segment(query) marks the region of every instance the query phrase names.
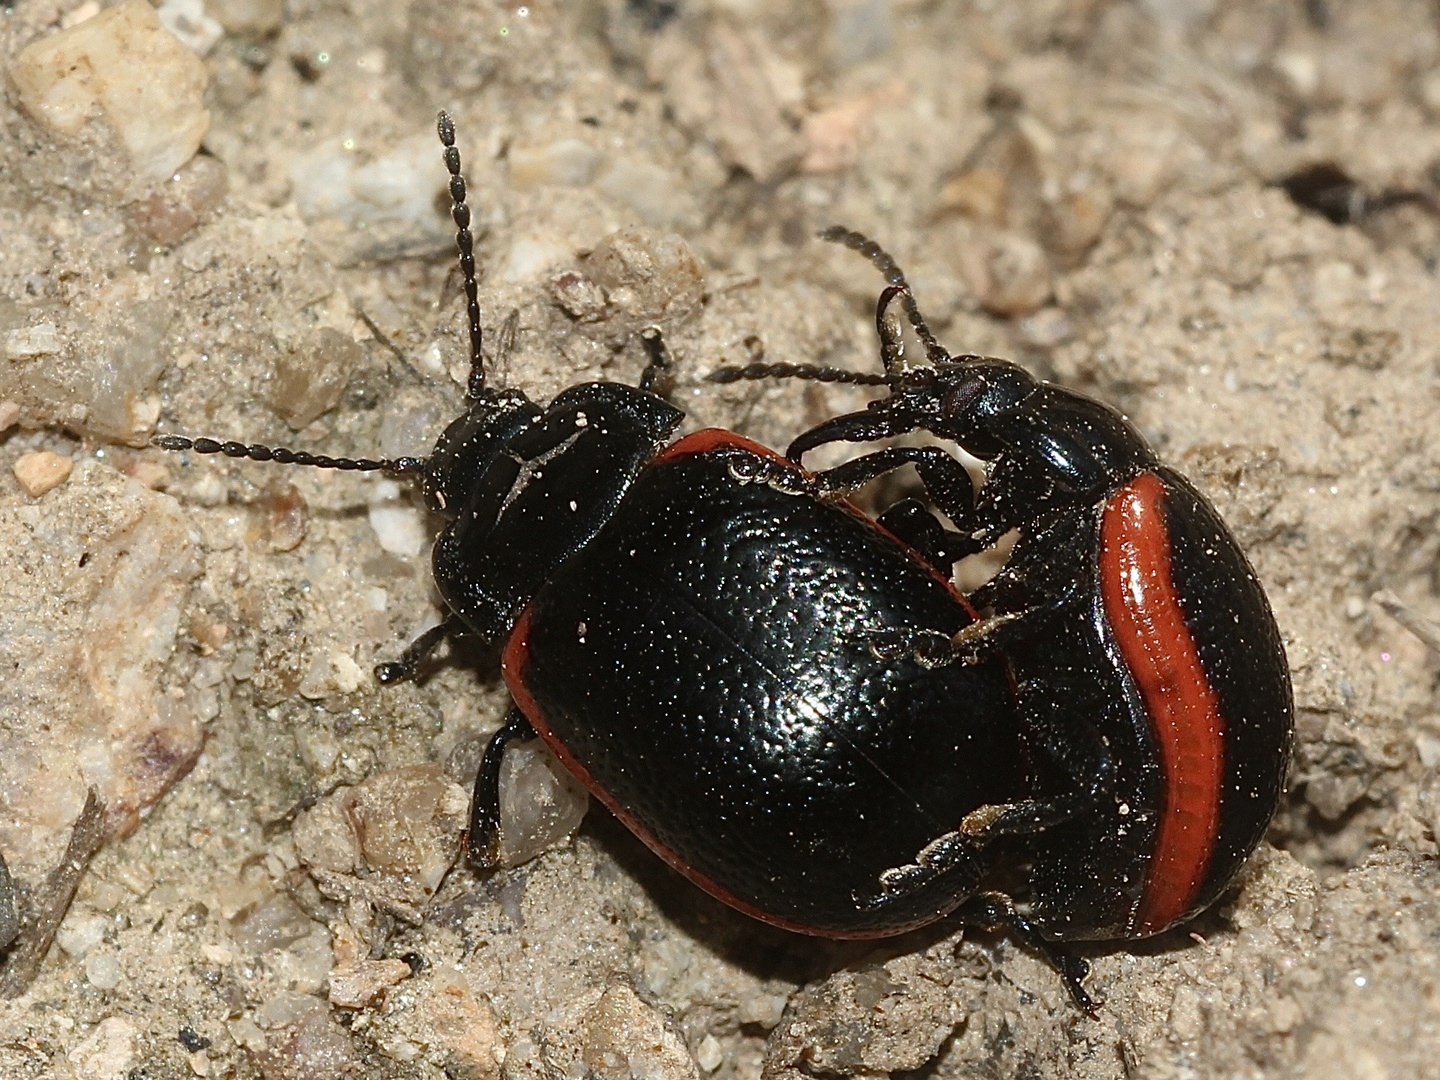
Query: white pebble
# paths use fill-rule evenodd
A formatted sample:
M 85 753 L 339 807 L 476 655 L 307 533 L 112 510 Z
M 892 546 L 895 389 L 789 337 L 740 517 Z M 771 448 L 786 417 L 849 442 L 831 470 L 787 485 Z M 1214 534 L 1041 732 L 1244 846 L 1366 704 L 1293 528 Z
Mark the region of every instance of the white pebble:
M 390 506 L 371 506 L 368 512 L 368 520 L 382 548 L 395 555 L 416 556 L 422 551 L 427 539 L 422 519 L 418 511 L 410 507 Z
M 220 23 L 206 14 L 204 0 L 165 0 L 156 11 L 162 24 L 184 44 L 201 57 L 207 55 L 224 35 L 224 29 Z
M 88 123 L 95 104 L 119 135 L 137 172 L 154 179 L 168 178 L 195 154 L 211 120 L 203 101 L 208 76 L 202 60 L 163 26 L 157 13 L 146 0 L 126 0 L 67 30 L 36 41 L 21 52 L 9 69 L 23 107 L 37 122 L 58 133 L 74 137 Z
M 90 984 L 99 990 L 112 990 L 118 986 L 120 979 L 120 966 L 116 957 L 108 952 L 91 954 L 85 961 L 86 977 Z

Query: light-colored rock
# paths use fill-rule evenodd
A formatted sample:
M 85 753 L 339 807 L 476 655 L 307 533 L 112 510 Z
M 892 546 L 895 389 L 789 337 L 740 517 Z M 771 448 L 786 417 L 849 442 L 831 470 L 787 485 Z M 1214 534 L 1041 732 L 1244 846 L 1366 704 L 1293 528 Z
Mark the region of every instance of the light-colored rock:
M 132 1023 L 122 1017 L 107 1017 L 83 1040 L 68 1053 L 67 1058 L 77 1075 L 88 1080 L 120 1080 L 127 1075 L 135 1060 L 135 1043 L 137 1032 Z
M 619 985 L 608 988 L 582 1019 L 579 1029 L 581 1060 L 587 1072 L 599 1080 L 695 1080 L 698 1076 L 697 1068 L 684 1043 L 654 1008 L 644 1003 L 628 986 Z
M 156 11 L 162 24 L 184 44 L 200 56 L 206 56 L 224 35 L 224 29 L 220 23 L 206 13 L 204 0 L 165 0 Z
M 323 799 L 297 815 L 292 832 L 297 857 L 305 864 L 345 874 L 353 874 L 360 865 L 361 857 L 359 842 L 350 819 L 344 808 L 344 796 L 350 789 L 342 787 L 331 797 Z
M 278 351 L 273 364 L 272 377 L 267 386 L 267 398 L 272 408 L 281 415 L 292 429 L 299 431 L 334 407 L 343 393 L 350 377 L 363 361 L 363 350 L 353 339 L 330 327 L 322 327 L 306 337 L 296 348 Z
M 37 499 L 61 484 L 70 476 L 73 466 L 72 458 L 49 451 L 38 451 L 22 455 L 16 459 L 12 467 L 13 474 L 27 495 Z
M 96 462 L 85 462 L 46 501 L 45 508 L 13 504 L 0 513 L 0 568 L 9 584 L 0 618 L 0 667 L 26 670 L 26 680 L 0 680 L 0 846 L 17 878 L 34 882 L 58 859 L 91 785 L 106 805 L 106 831 L 111 837 L 130 833 L 142 812 L 191 767 L 202 746 L 202 728 L 187 701 L 161 687 L 161 665 L 175 648 L 183 601 L 198 567 L 194 540 L 173 498 L 156 493 Z
M 76 136 L 90 119 L 95 105 L 119 135 L 137 172 L 150 179 L 166 178 L 193 156 L 209 126 L 210 116 L 202 101 L 208 77 L 201 59 L 164 27 L 154 8 L 143 0 L 126 0 L 75 26 L 29 45 L 9 67 L 23 107 L 38 122 L 58 134 Z
M 0 363 L 0 396 L 22 406 L 31 423 L 58 425 L 98 440 L 143 445 L 157 420 L 159 404 L 152 392 L 169 355 L 163 341 L 176 313 L 170 300 L 158 295 L 142 274 L 126 274 L 89 291 L 83 300 L 67 307 L 40 309 L 37 321 L 10 331 L 4 338 L 7 363 Z
M 564 769 L 539 739 L 510 748 L 506 753 L 502 768 L 500 791 L 501 821 L 501 864 L 508 867 L 517 866 L 534 858 L 545 851 L 565 843 L 581 823 L 588 807 L 588 794 L 584 786 Z
M 400 959 L 364 960 L 353 966 L 336 968 L 329 975 L 329 999 L 332 1005 L 353 1009 L 360 1009 L 371 1003 L 384 991 L 411 977 L 412 973 L 410 966 Z
M 367 866 L 396 880 L 417 903 L 433 893 L 458 853 L 469 801 L 466 792 L 447 778 L 439 765 L 426 764 L 399 768 L 372 776 L 348 793 L 344 801 Z
M 374 531 L 378 542 L 384 550 L 393 554 L 413 557 L 419 555 L 428 539 L 424 521 L 420 513 L 416 508 L 399 504 L 377 504 L 369 507 L 367 512 L 369 524 Z

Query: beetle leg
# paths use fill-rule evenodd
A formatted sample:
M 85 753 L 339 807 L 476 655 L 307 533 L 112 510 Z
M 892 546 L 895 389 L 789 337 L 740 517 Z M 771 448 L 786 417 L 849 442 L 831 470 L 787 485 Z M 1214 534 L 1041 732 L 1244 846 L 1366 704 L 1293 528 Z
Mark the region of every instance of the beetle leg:
M 639 389 L 656 393 L 663 398 L 668 396 L 655 389 L 655 384 L 661 377 L 668 376 L 673 366 L 673 360 L 659 327 L 651 326 L 641 331 L 641 337 L 650 358 L 638 383 Z
M 957 832 L 982 847 L 1004 836 L 1038 834 L 1069 821 L 1093 807 L 1109 788 L 1114 774 L 1113 758 L 1103 743 L 1095 739 L 1082 741 L 1082 745 L 1094 748 L 1082 761 L 1075 761 L 1074 745 L 1067 741 L 1057 741 L 1048 745 L 1041 739 L 1041 749 L 1076 783 L 1073 790 L 1050 798 L 1024 800 L 1014 803 L 985 805 L 965 816 Z
M 974 664 L 1015 641 L 1036 634 L 1036 624 L 1043 622 L 1077 599 L 1084 591 L 1074 585 L 1051 600 L 1020 611 L 1004 611 L 978 619 L 952 635 L 925 627 L 895 627 L 872 631 L 867 636 L 873 655 L 882 660 L 912 659 L 928 669 L 957 663 Z
M 895 446 L 877 451 L 813 475 L 822 495 L 848 493 L 881 476 L 910 464 L 914 465 L 929 498 L 960 530 L 955 537 L 965 543 L 960 557 L 980 551 L 984 545 L 963 535 L 974 516 L 974 485 L 967 470 L 959 461 L 938 447 Z
M 946 576 L 950 576 L 955 562 L 973 552 L 974 538 L 944 526 L 930 510 L 917 499 L 904 499 L 880 514 L 877 523 L 920 554 L 934 567 Z
M 993 931 L 1006 930 L 1012 932 L 1024 942 L 1042 954 L 1061 976 L 1066 988 L 1077 1007 L 1093 1018 L 1097 1017 L 1101 1002 L 1096 1002 L 1084 989 L 1083 982 L 1089 972 L 1089 964 L 1085 959 L 1045 938 L 1037 925 L 1016 911 L 1011 897 L 999 892 L 986 891 L 975 894 L 955 912 L 963 922 Z
M 500 728 L 492 735 L 485 751 L 472 793 L 470 821 L 466 839 L 467 861 L 475 870 L 492 870 L 498 868 L 500 861 L 500 776 L 505 752 L 512 743 L 529 741 L 537 736 L 529 721 L 518 708 L 512 706 Z
M 413 680 L 416 676 L 419 668 L 440 643 L 463 632 L 465 627 L 457 616 L 452 615 L 436 626 L 424 632 L 407 647 L 398 661 L 377 664 L 373 670 L 377 681 L 384 685 Z
M 892 904 L 897 900 L 933 886 L 937 879 L 950 876 L 958 879 L 957 892 L 969 892 L 980 879 L 986 867 L 981 860 L 982 845 L 959 831 L 952 831 L 940 835 L 916 854 L 913 862 L 887 869 L 878 876 L 878 892 L 871 896 L 855 895 L 855 902 L 865 908 L 877 908 Z
M 786 458 L 798 462 L 805 453 L 819 446 L 833 442 L 870 442 L 911 433 L 921 429 L 921 425 L 909 416 L 898 414 L 892 404 L 890 408 L 878 407 L 834 417 L 796 437 L 786 450 Z M 890 405 L 892 399 L 880 399 L 881 406 Z

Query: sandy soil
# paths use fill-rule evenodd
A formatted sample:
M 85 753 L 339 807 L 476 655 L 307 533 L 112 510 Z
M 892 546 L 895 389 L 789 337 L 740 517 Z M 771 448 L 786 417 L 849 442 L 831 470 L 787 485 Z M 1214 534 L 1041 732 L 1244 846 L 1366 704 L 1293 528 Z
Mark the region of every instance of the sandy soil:
M 0 51 L 9 72 L 0 130 L 0 844 L 30 934 L 94 835 L 105 837 L 31 986 L 0 1006 L 0 1075 L 7 1077 L 737 1077 L 1440 1077 L 1439 655 L 1371 599 L 1388 589 L 1411 625 L 1440 618 L 1440 370 L 1437 366 L 1440 32 L 1432 4 L 1187 0 L 952 3 L 917 0 L 592 0 L 552 3 L 218 0 L 161 9 L 191 49 L 157 48 L 135 91 L 101 96 L 62 133 L 56 113 L 27 107 L 22 49 L 94 14 L 95 4 L 23 0 L 0 11 Z M 1215 500 L 1268 586 L 1295 675 L 1298 744 L 1289 791 L 1270 836 L 1227 899 L 1193 926 L 1132 948 L 1089 948 L 1099 1019 L 1082 1016 L 1044 963 L 1009 940 L 942 926 L 879 946 L 831 946 L 758 926 L 684 884 L 598 809 L 566 840 L 568 793 L 536 758 L 513 774 L 511 804 L 543 812 L 513 853 L 555 848 L 483 882 L 449 866 L 480 742 L 506 707 L 492 657 L 461 654 L 421 685 L 380 690 L 368 670 L 437 618 L 420 505 L 390 481 L 145 450 L 154 430 L 220 435 L 358 457 L 423 452 L 462 400 L 466 345 L 432 125 L 437 107 L 455 113 L 477 218 L 482 312 L 491 343 L 513 310 L 519 331 L 496 376 L 540 399 L 584 378 L 635 379 L 644 361 L 635 331 L 658 321 L 673 348 L 688 426 L 724 424 L 770 444 L 864 399 L 859 390 L 705 384 L 707 370 L 758 357 L 872 367 L 875 272 L 813 234 L 836 221 L 879 237 L 906 266 L 927 314 L 951 349 L 1003 355 L 1116 403 Z M 204 132 L 201 152 L 169 178 L 175 143 L 142 138 L 189 124 Z M 1327 164 L 1330 218 L 1307 207 L 1318 187 L 1281 181 Z M 105 813 L 88 826 L 82 810 L 93 787 Z

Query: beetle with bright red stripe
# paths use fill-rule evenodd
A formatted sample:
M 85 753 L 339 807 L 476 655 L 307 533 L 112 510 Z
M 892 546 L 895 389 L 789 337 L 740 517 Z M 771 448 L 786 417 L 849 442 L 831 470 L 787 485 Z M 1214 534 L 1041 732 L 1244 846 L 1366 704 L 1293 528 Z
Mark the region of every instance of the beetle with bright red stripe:
M 887 386 L 892 392 L 858 413 L 837 417 L 795 439 L 786 454 L 793 460 L 828 442 L 867 442 L 922 430 L 954 443 L 984 464 L 986 476 L 978 491 L 963 464 L 938 447 L 889 447 L 849 463 L 852 481 L 916 463 L 931 500 L 952 522 L 948 529 L 923 504 L 907 500 L 880 518 L 947 573 L 958 558 L 991 548 L 1009 533 L 1019 537 L 998 575 L 969 598 L 988 617 L 956 636 L 923 624 L 878 636 L 873 644 L 888 656 L 916 655 L 938 664 L 1002 656 L 1014 673 L 1032 770 L 1031 803 L 993 811 L 966 831 L 972 839 L 1010 847 L 1030 865 L 1027 912 L 1040 933 L 1052 940 L 1144 937 L 1182 923 L 1216 900 L 1261 838 L 1278 805 L 1289 760 L 1294 715 L 1289 673 L 1277 625 L 1256 574 L 1212 506 L 1187 480 L 1161 463 L 1139 432 L 1117 411 L 1081 393 L 1041 382 L 1014 363 L 972 355 L 950 356 L 929 331 L 900 269 L 878 245 L 856 233 L 834 228 L 821 235 L 868 256 L 888 278 L 877 309 L 884 375 L 784 364 L 719 369 L 713 381 L 783 377 Z M 906 366 L 901 333 L 886 311 L 898 298 L 927 353 L 927 363 Z

